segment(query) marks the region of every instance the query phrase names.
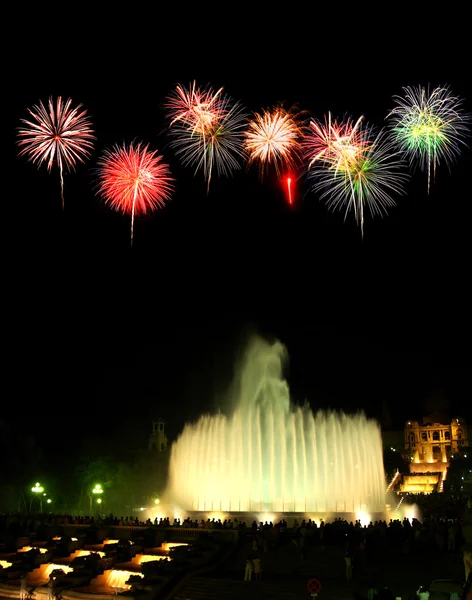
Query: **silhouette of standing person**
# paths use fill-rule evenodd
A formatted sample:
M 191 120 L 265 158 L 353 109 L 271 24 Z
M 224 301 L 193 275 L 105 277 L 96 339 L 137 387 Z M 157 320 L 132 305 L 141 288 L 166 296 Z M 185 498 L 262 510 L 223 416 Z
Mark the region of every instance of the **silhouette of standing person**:
M 257 555 L 253 560 L 253 568 L 256 582 L 261 580 L 262 567 L 261 569 L 261 560 Z
M 248 558 L 245 565 L 245 570 L 244 581 L 251 581 L 252 577 L 253 569 L 253 563 L 252 559 Z
M 55 582 L 53 577 L 51 575 L 48 582 L 48 600 L 54 600 L 55 590 Z
M 27 596 L 27 574 L 23 573 L 20 578 L 20 598 L 21 600 L 25 600 Z
M 348 550 L 345 554 L 345 566 L 346 580 L 349 581 L 352 579 L 352 558 Z

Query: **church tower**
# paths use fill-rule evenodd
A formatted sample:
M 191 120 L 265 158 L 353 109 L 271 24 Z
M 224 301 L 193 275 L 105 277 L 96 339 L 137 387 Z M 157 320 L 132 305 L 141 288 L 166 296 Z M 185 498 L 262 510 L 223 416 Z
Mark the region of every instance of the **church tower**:
M 162 452 L 166 450 L 168 441 L 165 432 L 165 424 L 164 420 L 160 418 L 152 421 L 152 432 L 149 437 L 148 442 L 148 450 Z

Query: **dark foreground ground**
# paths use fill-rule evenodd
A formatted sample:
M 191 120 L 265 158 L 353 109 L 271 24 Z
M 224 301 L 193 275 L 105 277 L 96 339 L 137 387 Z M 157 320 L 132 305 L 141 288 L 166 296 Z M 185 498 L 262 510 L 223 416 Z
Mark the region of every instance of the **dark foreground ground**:
M 343 548 L 335 546 L 306 548 L 302 558 L 299 546 L 291 543 L 279 548 L 274 548 L 262 554 L 262 581 L 244 582 L 245 560 L 251 549 L 249 541 L 216 568 L 188 576 L 166 600 L 310 600 L 312 596 L 307 588 L 308 581 L 314 577 L 321 582 L 321 591 L 315 597 L 319 600 L 351 600 L 365 598 L 371 582 L 375 582 L 378 588 L 388 586 L 396 597 L 406 600 L 414 595 L 420 585 L 428 585 L 435 579 L 456 579 L 464 582 L 463 555 L 461 551 L 451 552 L 426 549 L 422 552 L 405 554 L 400 551 L 394 552 L 386 550 L 371 557 L 353 569 L 353 580 L 346 581 Z

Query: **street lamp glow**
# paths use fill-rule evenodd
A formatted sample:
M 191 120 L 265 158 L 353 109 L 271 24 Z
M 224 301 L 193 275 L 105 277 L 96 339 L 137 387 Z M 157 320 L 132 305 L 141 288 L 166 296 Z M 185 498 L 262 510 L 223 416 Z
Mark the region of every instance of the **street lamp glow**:
M 43 497 L 39 494 L 43 494 L 43 496 L 47 496 L 42 485 L 38 482 L 36 482 L 35 486 L 31 487 L 31 491 L 39 497 L 40 505 L 40 511 L 42 514 L 42 507 Z M 30 504 L 30 510 L 31 508 L 31 502 Z
M 159 499 L 155 499 L 154 502 L 157 506 L 160 502 L 160 500 Z
M 103 489 L 100 484 L 96 484 L 92 491 L 95 494 L 99 494 L 103 493 Z

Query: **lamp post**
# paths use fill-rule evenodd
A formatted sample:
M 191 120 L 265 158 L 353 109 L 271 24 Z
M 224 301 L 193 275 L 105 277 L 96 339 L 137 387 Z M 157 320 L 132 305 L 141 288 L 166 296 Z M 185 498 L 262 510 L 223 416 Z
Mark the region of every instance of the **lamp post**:
M 94 488 L 92 490 L 92 494 L 95 494 L 97 497 L 97 503 L 101 505 L 102 500 L 100 496 L 103 492 L 104 491 L 101 485 L 102 484 L 96 484 Z M 92 514 L 93 510 L 92 505 L 92 500 L 93 496 L 91 494 L 90 496 L 90 511 Z
M 38 495 L 41 494 L 39 497 L 40 503 L 40 512 L 42 512 L 42 501 L 43 497 L 44 489 L 39 482 L 36 482 L 35 486 L 32 487 L 31 490 L 33 493 Z

